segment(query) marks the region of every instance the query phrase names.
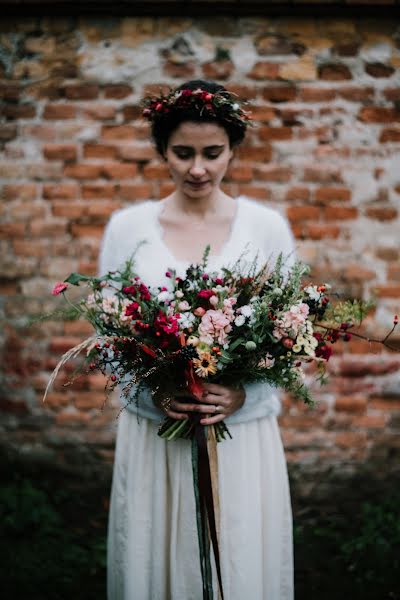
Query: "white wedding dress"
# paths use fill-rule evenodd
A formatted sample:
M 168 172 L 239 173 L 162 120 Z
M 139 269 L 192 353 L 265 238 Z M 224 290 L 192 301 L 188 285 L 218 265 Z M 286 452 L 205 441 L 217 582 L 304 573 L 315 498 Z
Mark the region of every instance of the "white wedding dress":
M 203 600 L 192 477 L 190 441 L 180 440 L 169 442 L 157 436 L 158 426 L 164 414 L 152 404 L 150 394 L 142 393 L 138 408 L 132 403 L 118 418 L 115 456 L 109 512 L 107 551 L 107 600 Z M 280 400 L 276 390 L 265 383 L 245 385 L 246 399 L 243 407 L 225 420 L 233 437 L 217 444 L 220 512 L 220 559 L 225 600 L 294 600 L 292 514 L 287 467 L 277 417 L 280 412 Z M 175 259 L 163 240 L 163 233 L 158 217 L 163 202 L 147 201 L 115 212 L 108 223 L 102 241 L 99 263 L 99 274 L 118 268 L 132 253 L 140 240 L 147 240 L 135 254 L 135 270 L 147 285 L 156 286 L 166 284 L 165 271 L 173 267 L 181 277 L 190 263 Z M 218 256 L 210 255 L 208 272 L 235 262 L 242 253 L 249 262 L 255 257 L 261 264 L 283 252 L 289 266 L 294 260 L 294 239 L 286 219 L 276 211 L 244 196 L 237 197 L 237 212 L 227 241 Z M 214 565 L 215 599 L 219 598 Z

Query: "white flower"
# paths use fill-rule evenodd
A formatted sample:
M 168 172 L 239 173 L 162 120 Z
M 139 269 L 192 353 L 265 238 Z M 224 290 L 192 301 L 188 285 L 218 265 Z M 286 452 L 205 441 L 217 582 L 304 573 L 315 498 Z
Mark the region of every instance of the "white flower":
M 158 294 L 157 299 L 160 302 L 167 302 L 173 300 L 174 296 L 171 292 L 167 291 L 163 291 Z
M 209 300 L 210 304 L 215 307 L 216 306 L 218 305 L 219 300 L 217 296 L 215 295 L 214 295 L 209 298 Z
M 178 318 L 180 329 L 186 329 L 191 327 L 196 319 L 195 315 L 193 313 L 187 312 L 183 314 Z
M 237 327 L 242 326 L 245 322 L 245 316 L 241 314 L 242 315 L 240 315 L 236 317 L 234 322 Z
M 181 301 L 178 305 L 178 310 L 181 312 L 189 311 L 190 307 L 189 303 L 185 300 L 183 301 Z
M 183 297 L 184 295 L 184 293 L 180 290 L 178 290 L 175 292 L 175 296 L 179 299 Z
M 239 109 L 239 105 L 238 103 L 234 103 L 232 106 L 232 108 L 235 112 L 236 111 Z
M 304 290 L 309 296 L 312 300 L 318 301 L 320 299 L 321 295 L 321 293 L 317 291 L 317 286 L 313 286 L 309 285 L 311 286 L 307 286 Z
M 301 351 L 301 345 L 299 344 L 294 344 L 292 348 L 293 351 L 297 353 Z
M 245 317 L 251 317 L 253 313 L 253 307 L 249 305 L 245 305 L 238 309 L 238 313 L 240 311 L 241 314 Z

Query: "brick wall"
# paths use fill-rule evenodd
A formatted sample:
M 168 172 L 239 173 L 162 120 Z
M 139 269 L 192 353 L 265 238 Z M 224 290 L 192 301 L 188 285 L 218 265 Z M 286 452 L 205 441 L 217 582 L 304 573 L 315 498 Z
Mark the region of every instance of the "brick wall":
M 48 323 L 26 328 L 24 316 L 55 307 L 49 293 L 55 280 L 63 279 L 71 270 L 95 274 L 99 242 L 106 222 L 114 209 L 150 198 L 162 198 L 172 190 L 171 180 L 148 140 L 148 124 L 141 120 L 138 102 L 144 93 L 194 77 L 215 78 L 249 101 L 258 126 L 250 132 L 223 184 L 230 195 L 243 193 L 286 212 L 297 238 L 299 255 L 311 265 L 314 279 L 333 282 L 343 293 L 362 297 L 377 296 L 377 307 L 362 329 L 368 335 L 383 336 L 390 327 L 394 313 L 400 312 L 399 219 L 400 179 L 400 29 L 393 20 L 231 18 L 130 18 L 96 19 L 86 18 L 3 20 L 0 42 L 0 92 L 2 105 L 0 182 L 2 195 L 0 235 L 3 369 L 1 407 L 1 445 L 8 455 L 69 470 L 101 473 L 112 465 L 117 403 L 111 400 L 102 411 L 104 382 L 98 374 L 79 377 L 71 387 L 63 388 L 73 364 L 60 375 L 44 407 L 41 401 L 47 380 L 60 355 L 89 331 L 79 323 Z M 397 470 L 400 420 L 400 355 L 356 340 L 338 349 L 330 364 L 330 384 L 315 390 L 319 406 L 313 411 L 286 397 L 280 424 L 291 476 L 300 494 L 330 494 L 335 481 L 358 477 L 388 481 Z

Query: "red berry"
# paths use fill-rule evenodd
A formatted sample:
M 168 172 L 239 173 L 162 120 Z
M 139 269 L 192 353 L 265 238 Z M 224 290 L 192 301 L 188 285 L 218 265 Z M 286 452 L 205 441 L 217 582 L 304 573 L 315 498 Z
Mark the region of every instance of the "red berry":
M 114 375 L 111 375 L 111 379 L 114 383 L 117 379 L 118 378 Z

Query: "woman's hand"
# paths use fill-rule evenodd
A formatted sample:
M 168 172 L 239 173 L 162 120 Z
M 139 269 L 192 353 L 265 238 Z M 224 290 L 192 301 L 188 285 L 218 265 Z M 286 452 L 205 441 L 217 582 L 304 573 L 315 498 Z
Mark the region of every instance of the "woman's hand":
M 174 391 L 174 398 L 165 400 L 165 397 L 161 394 L 156 394 L 154 398 L 154 403 L 169 417 L 181 420 L 189 417 L 189 412 L 199 412 L 208 415 L 200 420 L 200 423 L 204 425 L 211 425 L 221 421 L 238 410 L 243 406 L 245 399 L 245 391 L 243 387 L 237 388 L 233 388 L 217 384 L 203 383 L 204 390 L 201 402 L 192 396 L 193 402 L 188 401 L 191 396 L 189 392 L 185 391 Z
M 243 387 L 235 388 L 219 385 L 221 384 L 203 383 L 204 391 L 202 403 L 195 405 L 194 410 L 205 413 L 208 415 L 200 420 L 200 423 L 204 425 L 212 425 L 224 419 L 234 413 L 242 407 L 245 401 L 245 391 Z

